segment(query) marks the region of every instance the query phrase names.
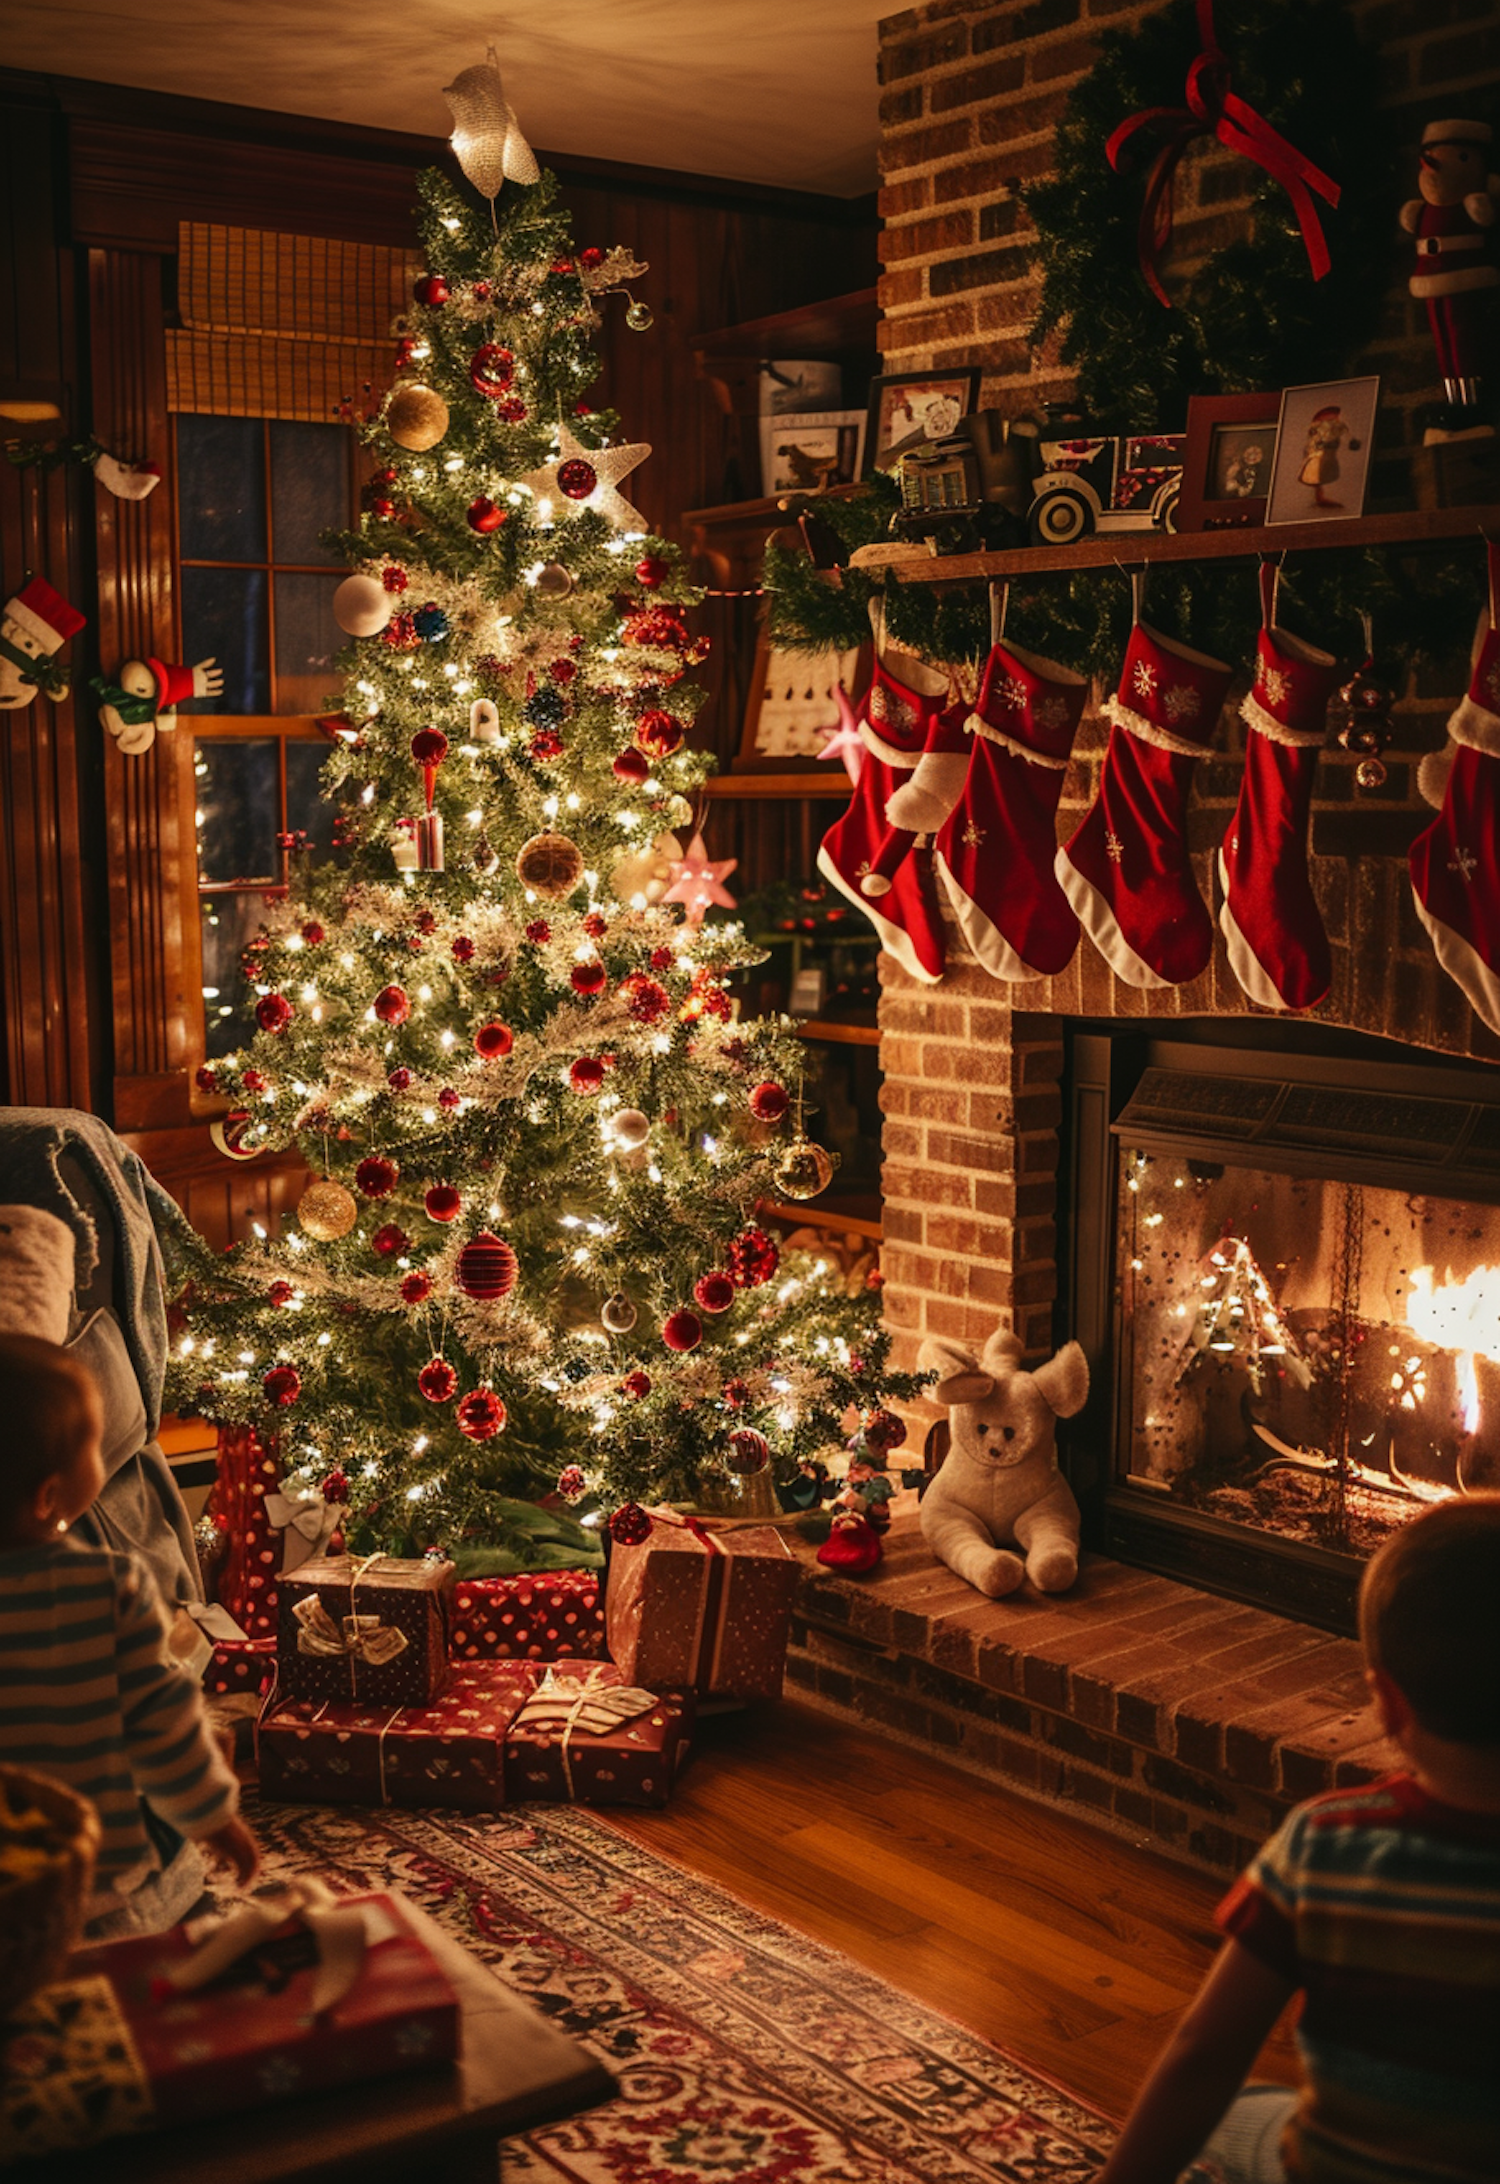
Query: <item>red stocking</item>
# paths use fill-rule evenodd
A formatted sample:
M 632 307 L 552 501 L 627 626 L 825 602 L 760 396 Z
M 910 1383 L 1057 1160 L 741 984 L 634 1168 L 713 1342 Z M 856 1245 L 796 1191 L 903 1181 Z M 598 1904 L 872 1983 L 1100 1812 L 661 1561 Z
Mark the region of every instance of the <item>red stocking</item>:
M 1178 644 L 1137 621 L 1132 630 L 1117 694 L 1101 708 L 1112 725 L 1096 801 L 1071 839 L 1057 854 L 1056 874 L 1081 923 L 1117 977 L 1139 987 L 1183 984 L 1201 974 L 1212 957 L 1213 926 L 1192 875 L 1186 836 L 1186 810 L 1194 763 L 1210 745 L 1231 668 Z
M 1439 963 L 1465 994 L 1474 1011 L 1490 1029 L 1500 1034 L 1500 613 L 1500 546 L 1489 544 L 1490 616 L 1474 665 L 1467 695 L 1448 721 L 1448 735 L 1454 747 L 1438 818 L 1412 844 L 1409 861 L 1417 910 L 1432 939 Z M 1424 762 L 1420 785 L 1431 788 L 1433 770 Z
M 860 732 L 866 755 L 847 810 L 826 835 L 818 855 L 819 871 L 869 918 L 886 949 L 919 981 L 937 983 L 945 965 L 945 938 L 929 858 L 924 851 L 902 857 L 878 906 L 861 891 L 860 881 L 872 870 L 890 831 L 885 809 L 896 789 L 916 769 L 943 701 L 905 688 L 878 662 L 860 711 Z
M 975 742 L 962 792 L 934 845 L 934 862 L 962 932 L 978 961 L 996 978 L 1010 982 L 1054 975 L 1066 967 L 1078 943 L 1078 920 L 1056 876 L 1056 812 L 1069 755 L 1087 695 L 1087 681 L 1071 670 L 999 641 L 987 661 L 977 705 L 965 723 Z
M 961 792 L 969 764 L 970 746 L 961 705 L 947 705 L 930 720 L 924 749 L 914 768 L 901 778 L 886 807 L 887 832 L 868 872 L 861 878 L 861 891 L 867 898 L 879 900 L 889 893 L 896 871 L 924 835 L 930 838 L 944 822 Z
M 1219 916 L 1233 972 L 1249 999 L 1271 1010 L 1306 1010 L 1325 999 L 1331 983 L 1331 955 L 1306 866 L 1309 813 L 1319 755 L 1326 731 L 1326 708 L 1339 672 L 1334 659 L 1275 626 L 1274 580 L 1268 567 L 1262 574 L 1263 625 L 1259 635 L 1255 682 L 1240 711 L 1249 729 L 1243 781 L 1237 808 L 1218 856 L 1224 897 Z

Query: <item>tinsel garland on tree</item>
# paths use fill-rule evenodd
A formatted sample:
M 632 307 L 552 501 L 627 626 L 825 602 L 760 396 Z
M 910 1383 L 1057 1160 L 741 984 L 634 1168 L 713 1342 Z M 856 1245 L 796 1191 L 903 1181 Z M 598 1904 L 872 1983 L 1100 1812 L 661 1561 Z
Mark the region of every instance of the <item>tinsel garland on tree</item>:
M 588 401 L 600 296 L 643 271 L 623 253 L 575 249 L 551 179 L 504 190 L 495 221 L 434 172 L 419 181 L 427 275 L 401 328 L 397 387 L 361 432 L 377 463 L 361 527 L 340 541 L 374 605 L 366 634 L 344 651 L 344 724 L 322 780 L 341 807 L 342 858 L 294 879 L 244 957 L 260 1030 L 249 1045 L 204 1069 L 201 1088 L 227 1095 L 237 1152 L 296 1146 L 321 1178 L 282 1233 L 217 1254 L 182 1239 L 169 1404 L 276 1437 L 293 1492 L 341 1474 L 350 1544 L 556 1560 L 578 1544 L 529 1519 L 520 1503 L 557 1490 L 581 1509 L 664 1496 L 691 1501 L 729 1481 L 735 1428 L 764 1434 L 780 1478 L 840 1444 L 848 1416 L 922 1384 L 884 1369 L 889 1347 L 874 1298 L 847 1298 L 835 1267 L 779 1250 L 754 1209 L 781 1192 L 803 1049 L 785 1020 L 734 1021 L 725 978 L 761 958 L 734 921 L 700 931 L 659 898 L 664 836 L 692 821 L 709 760 L 684 740 L 701 695 L 686 673 L 701 652 L 683 617 L 695 597 L 670 544 L 636 530 L 594 485 L 608 474 L 615 419 Z M 400 868 L 425 805 L 442 821 L 447 868 Z

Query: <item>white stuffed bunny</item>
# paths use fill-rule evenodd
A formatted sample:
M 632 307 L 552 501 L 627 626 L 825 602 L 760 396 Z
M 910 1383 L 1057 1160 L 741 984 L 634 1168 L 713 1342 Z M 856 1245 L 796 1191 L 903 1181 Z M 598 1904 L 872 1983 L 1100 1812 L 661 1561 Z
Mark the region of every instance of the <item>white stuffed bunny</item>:
M 1073 1341 L 1032 1373 L 1018 1369 L 1023 1345 L 1003 1328 L 990 1337 L 979 1359 L 959 1344 L 935 1337 L 922 1344 L 918 1367 L 939 1373 L 934 1397 L 950 1406 L 951 1447 L 920 1504 L 921 1530 L 936 1557 L 991 1598 L 1010 1594 L 1028 1577 L 1040 1592 L 1067 1590 L 1077 1576 L 1080 1515 L 1074 1496 L 1056 1466 L 1054 1420 L 1079 1413 L 1088 1397 L 1089 1373 L 1083 1350 Z

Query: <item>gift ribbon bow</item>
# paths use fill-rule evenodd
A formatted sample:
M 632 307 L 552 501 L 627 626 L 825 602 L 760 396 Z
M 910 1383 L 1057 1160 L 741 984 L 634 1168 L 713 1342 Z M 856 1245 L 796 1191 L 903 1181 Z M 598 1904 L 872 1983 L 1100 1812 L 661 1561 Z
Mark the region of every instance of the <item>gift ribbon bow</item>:
M 245 1957 L 269 1943 L 290 1922 L 297 1921 L 312 1934 L 318 1966 L 312 1999 L 315 2014 L 332 2009 L 350 1990 L 362 1971 L 369 1934 L 364 1910 L 343 1907 L 324 1883 L 314 1876 L 302 1876 L 276 1895 L 253 1902 L 223 1921 L 190 1956 L 166 1970 L 161 1984 L 177 1992 L 192 1992 L 208 1985 Z
M 334 1622 L 315 1593 L 294 1602 L 292 1612 L 298 1624 L 297 1652 L 324 1657 L 350 1657 L 351 1665 L 356 1658 L 374 1667 L 388 1662 L 407 1649 L 409 1641 L 399 1629 L 384 1624 L 379 1616 L 353 1613 Z
M 1111 166 L 1119 173 L 1126 147 L 1139 130 L 1156 123 L 1169 129 L 1149 171 L 1137 235 L 1139 261 L 1147 284 L 1165 308 L 1172 305 L 1157 271 L 1157 261 L 1172 239 L 1174 174 L 1189 142 L 1211 135 L 1228 150 L 1252 160 L 1282 185 L 1293 202 L 1314 280 L 1324 277 L 1332 263 L 1311 192 L 1315 191 L 1333 208 L 1339 204 L 1341 189 L 1230 89 L 1229 62 L 1217 40 L 1211 0 L 1195 0 L 1202 49 L 1187 71 L 1185 107 L 1156 106 L 1141 110 L 1119 126 L 1108 139 L 1106 150 Z
M 594 1669 L 583 1680 L 554 1678 L 550 1672 L 542 1687 L 525 1703 L 513 1726 L 549 1734 L 560 1732 L 560 1753 L 568 1801 L 578 1802 L 571 1761 L 571 1739 L 579 1728 L 589 1735 L 602 1735 L 658 1705 L 657 1696 L 640 1688 L 602 1686 L 599 1682 L 600 1670 Z
M 264 1502 L 267 1517 L 272 1527 L 284 1531 L 282 1573 L 289 1574 L 308 1560 L 317 1557 L 337 1529 L 346 1512 L 345 1505 L 326 1501 L 321 1495 L 304 1496 L 295 1501 L 279 1493 L 265 1495 Z
M 6 638 L 0 636 L 0 655 L 18 670 L 22 681 L 33 685 L 51 701 L 58 702 L 67 696 L 71 671 L 68 665 L 57 660 L 54 655 L 32 656 Z

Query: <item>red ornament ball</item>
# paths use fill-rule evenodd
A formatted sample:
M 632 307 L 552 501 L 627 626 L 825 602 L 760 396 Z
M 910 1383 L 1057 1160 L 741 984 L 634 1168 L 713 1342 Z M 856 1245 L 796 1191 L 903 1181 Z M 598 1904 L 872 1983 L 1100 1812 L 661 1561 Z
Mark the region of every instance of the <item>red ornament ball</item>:
M 403 612 L 392 616 L 382 633 L 382 639 L 388 646 L 398 650 L 413 650 L 422 642 L 416 629 L 414 615 Z M 391 506 L 385 503 L 386 510 Z
M 499 344 L 485 343 L 474 353 L 469 366 L 469 378 L 477 392 L 497 399 L 509 393 L 514 379 L 514 355 L 510 349 Z
M 457 1218 L 462 1209 L 461 1193 L 452 1184 L 437 1184 L 428 1189 L 424 1197 L 424 1208 L 429 1218 L 435 1222 L 446 1224 Z
M 372 1248 L 382 1257 L 402 1257 L 410 1248 L 410 1237 L 397 1223 L 388 1223 L 375 1231 L 370 1240 Z
M 598 246 L 586 246 L 579 254 L 579 261 L 582 267 L 588 270 L 597 270 L 604 263 L 604 252 Z
M 301 938 L 306 946 L 315 946 L 322 944 L 326 937 L 325 928 L 316 920 L 309 920 L 301 926 Z
M 561 686 L 567 686 L 576 678 L 578 670 L 576 664 L 571 659 L 561 658 L 550 663 L 547 672 L 552 681 Z
M 460 1431 L 468 1438 L 476 1442 L 488 1441 L 502 1431 L 507 1421 L 507 1411 L 503 1402 L 491 1389 L 481 1388 L 465 1396 L 458 1405 L 455 1416 Z
M 472 282 L 471 293 L 474 299 L 481 302 L 488 300 L 492 292 L 490 282 L 483 279 Z
M 632 746 L 620 752 L 612 762 L 612 770 L 617 779 L 636 785 L 642 784 L 650 775 L 650 763 L 642 751 Z
M 581 996 L 590 997 L 602 991 L 607 982 L 607 973 L 602 962 L 595 960 L 575 964 L 570 973 L 570 983 L 574 991 Z
M 612 1538 L 616 1544 L 629 1547 L 643 1544 L 650 1536 L 652 1529 L 652 1519 L 646 1510 L 634 1503 L 626 1503 L 615 1511 L 609 1519 L 609 1527 Z
M 382 989 L 374 999 L 373 1008 L 377 1020 L 389 1026 L 398 1025 L 406 1021 L 410 1013 L 410 1002 L 405 990 L 397 984 L 391 984 Z
M 401 565 L 391 564 L 383 568 L 381 580 L 384 588 L 389 594 L 398 595 L 406 591 L 409 584 L 409 574 Z
M 670 572 L 668 562 L 660 556 L 648 555 L 642 557 L 635 566 L 635 578 L 643 588 L 654 589 L 660 586 Z
M 764 1230 L 751 1225 L 732 1241 L 727 1252 L 729 1273 L 737 1288 L 751 1288 L 761 1286 L 774 1275 L 779 1265 L 779 1247 Z
M 724 1383 L 722 1391 L 723 1400 L 732 1411 L 742 1409 L 751 1400 L 751 1391 L 744 1379 L 732 1378 Z
M 738 1428 L 729 1434 L 729 1446 L 731 1457 L 731 1469 L 741 1475 L 752 1474 L 764 1469 L 770 1458 L 770 1448 L 765 1436 L 754 1428 Z
M 583 931 L 587 937 L 597 940 L 605 937 L 608 931 L 608 921 L 598 912 L 591 912 L 583 919 Z
M 420 1392 L 430 1403 L 448 1402 L 457 1388 L 457 1375 L 453 1367 L 443 1357 L 435 1356 L 418 1373 L 417 1382 Z
M 499 420 L 509 423 L 517 423 L 525 420 L 529 413 L 526 403 L 514 394 L 496 400 L 495 413 Z
M 514 1044 L 514 1036 L 509 1026 L 498 1020 L 492 1020 L 480 1026 L 474 1035 L 473 1043 L 476 1052 L 486 1060 L 503 1058 L 512 1052 Z
M 282 1034 L 292 1020 L 294 1012 L 289 1002 L 281 994 L 272 992 L 260 997 L 256 1004 L 255 1017 L 260 1029 L 270 1034 Z
M 482 1231 L 463 1246 L 454 1265 L 454 1283 L 464 1295 L 479 1301 L 497 1301 L 510 1293 L 517 1280 L 518 1264 L 515 1252 L 508 1242 L 488 1231 Z
M 394 503 L 385 495 L 373 496 L 369 503 L 371 513 L 380 521 L 388 521 L 394 516 L 395 510 Z
M 219 1088 L 219 1081 L 216 1073 L 211 1067 L 204 1065 L 196 1069 L 194 1081 L 198 1089 L 206 1093 L 215 1093 Z
M 543 945 L 551 939 L 551 927 L 546 919 L 536 919 L 527 923 L 524 929 L 524 939 L 535 945 Z
M 906 1442 L 908 1430 L 905 1421 L 890 1411 L 880 1408 L 867 1413 L 862 1423 L 863 1437 L 869 1446 L 883 1454 L 901 1446 Z
M 598 486 L 598 473 L 592 465 L 579 456 L 559 464 L 556 475 L 558 489 L 567 499 L 585 502 Z
M 445 759 L 449 748 L 447 736 L 436 727 L 427 727 L 416 732 L 411 739 L 410 747 L 412 757 L 423 766 L 437 766 Z
M 768 1123 L 778 1123 L 787 1113 L 790 1103 L 789 1096 L 784 1087 L 777 1082 L 768 1080 L 757 1085 L 750 1093 L 748 1103 L 752 1114 L 757 1120 Z
M 264 1392 L 273 1405 L 279 1408 L 289 1407 L 297 1401 L 301 1391 L 301 1378 L 295 1367 L 288 1365 L 278 1365 L 265 1373 L 262 1383 Z
M 662 1339 L 668 1349 L 680 1354 L 692 1351 L 702 1341 L 703 1325 L 697 1314 L 684 1308 L 679 1308 L 667 1316 L 661 1328 Z
M 498 530 L 507 520 L 507 512 L 486 495 L 479 495 L 471 502 L 466 513 L 466 520 L 470 528 L 480 535 L 488 535 Z
M 412 1072 L 406 1066 L 398 1066 L 388 1073 L 388 1085 L 393 1092 L 401 1093 L 408 1089 L 412 1082 Z
M 643 1370 L 635 1369 L 624 1377 L 620 1384 L 622 1391 L 634 1400 L 642 1400 L 650 1394 L 652 1385 L 649 1375 Z
M 326 1503 L 346 1506 L 349 1498 L 349 1484 L 347 1475 L 342 1468 L 334 1467 L 321 1481 L 319 1491 Z
M 550 763 L 562 754 L 565 747 L 562 737 L 555 730 L 545 729 L 535 733 L 528 746 L 528 756 L 536 763 Z
M 664 972 L 673 968 L 676 961 L 675 953 L 671 947 L 661 946 L 652 950 L 649 960 L 652 971 Z
M 564 1467 L 557 1480 L 557 1491 L 565 1500 L 575 1501 L 583 1495 L 586 1485 L 585 1476 L 581 1468 L 574 1463 Z
M 276 1280 L 271 1283 L 267 1292 L 268 1303 L 276 1307 L 282 1307 L 292 1302 L 295 1292 L 291 1283 L 284 1280 Z
M 260 1093 L 266 1089 L 267 1081 L 259 1070 L 252 1067 L 248 1067 L 242 1071 L 241 1078 L 242 1088 L 249 1093 Z
M 355 1182 L 362 1194 L 374 1200 L 389 1195 L 399 1178 L 399 1170 L 396 1164 L 384 1155 L 375 1154 L 367 1157 L 358 1164 L 355 1173 Z
M 706 1312 L 718 1314 L 728 1310 L 735 1300 L 736 1290 L 733 1282 L 728 1275 L 716 1270 L 699 1277 L 694 1286 L 694 1297 L 697 1304 Z
M 431 1296 L 433 1287 L 431 1279 L 425 1272 L 415 1271 L 405 1275 L 400 1285 L 400 1294 L 403 1302 L 412 1307 L 422 1304 Z
M 452 941 L 450 950 L 453 960 L 461 965 L 465 965 L 472 961 L 476 952 L 475 941 L 468 935 L 460 934 Z
M 605 1080 L 606 1070 L 602 1060 L 592 1056 L 580 1056 L 572 1063 L 569 1074 L 569 1083 L 574 1092 L 585 1097 L 591 1097 L 599 1092 Z
M 626 998 L 630 1015 L 634 1021 L 648 1026 L 658 1024 L 670 1010 L 671 999 L 665 988 L 654 979 L 642 973 L 632 973 L 622 982 L 620 991 Z
M 462 1104 L 462 1096 L 456 1088 L 445 1087 L 438 1093 L 438 1105 L 446 1111 L 451 1112 L 458 1110 Z
M 446 278 L 440 274 L 430 273 L 419 278 L 414 285 L 414 298 L 419 305 L 431 308 L 441 307 L 451 299 L 451 288 Z
M 642 714 L 635 724 L 634 735 L 637 746 L 651 757 L 666 757 L 679 749 L 683 740 L 683 729 L 679 719 L 664 710 L 654 708 Z

